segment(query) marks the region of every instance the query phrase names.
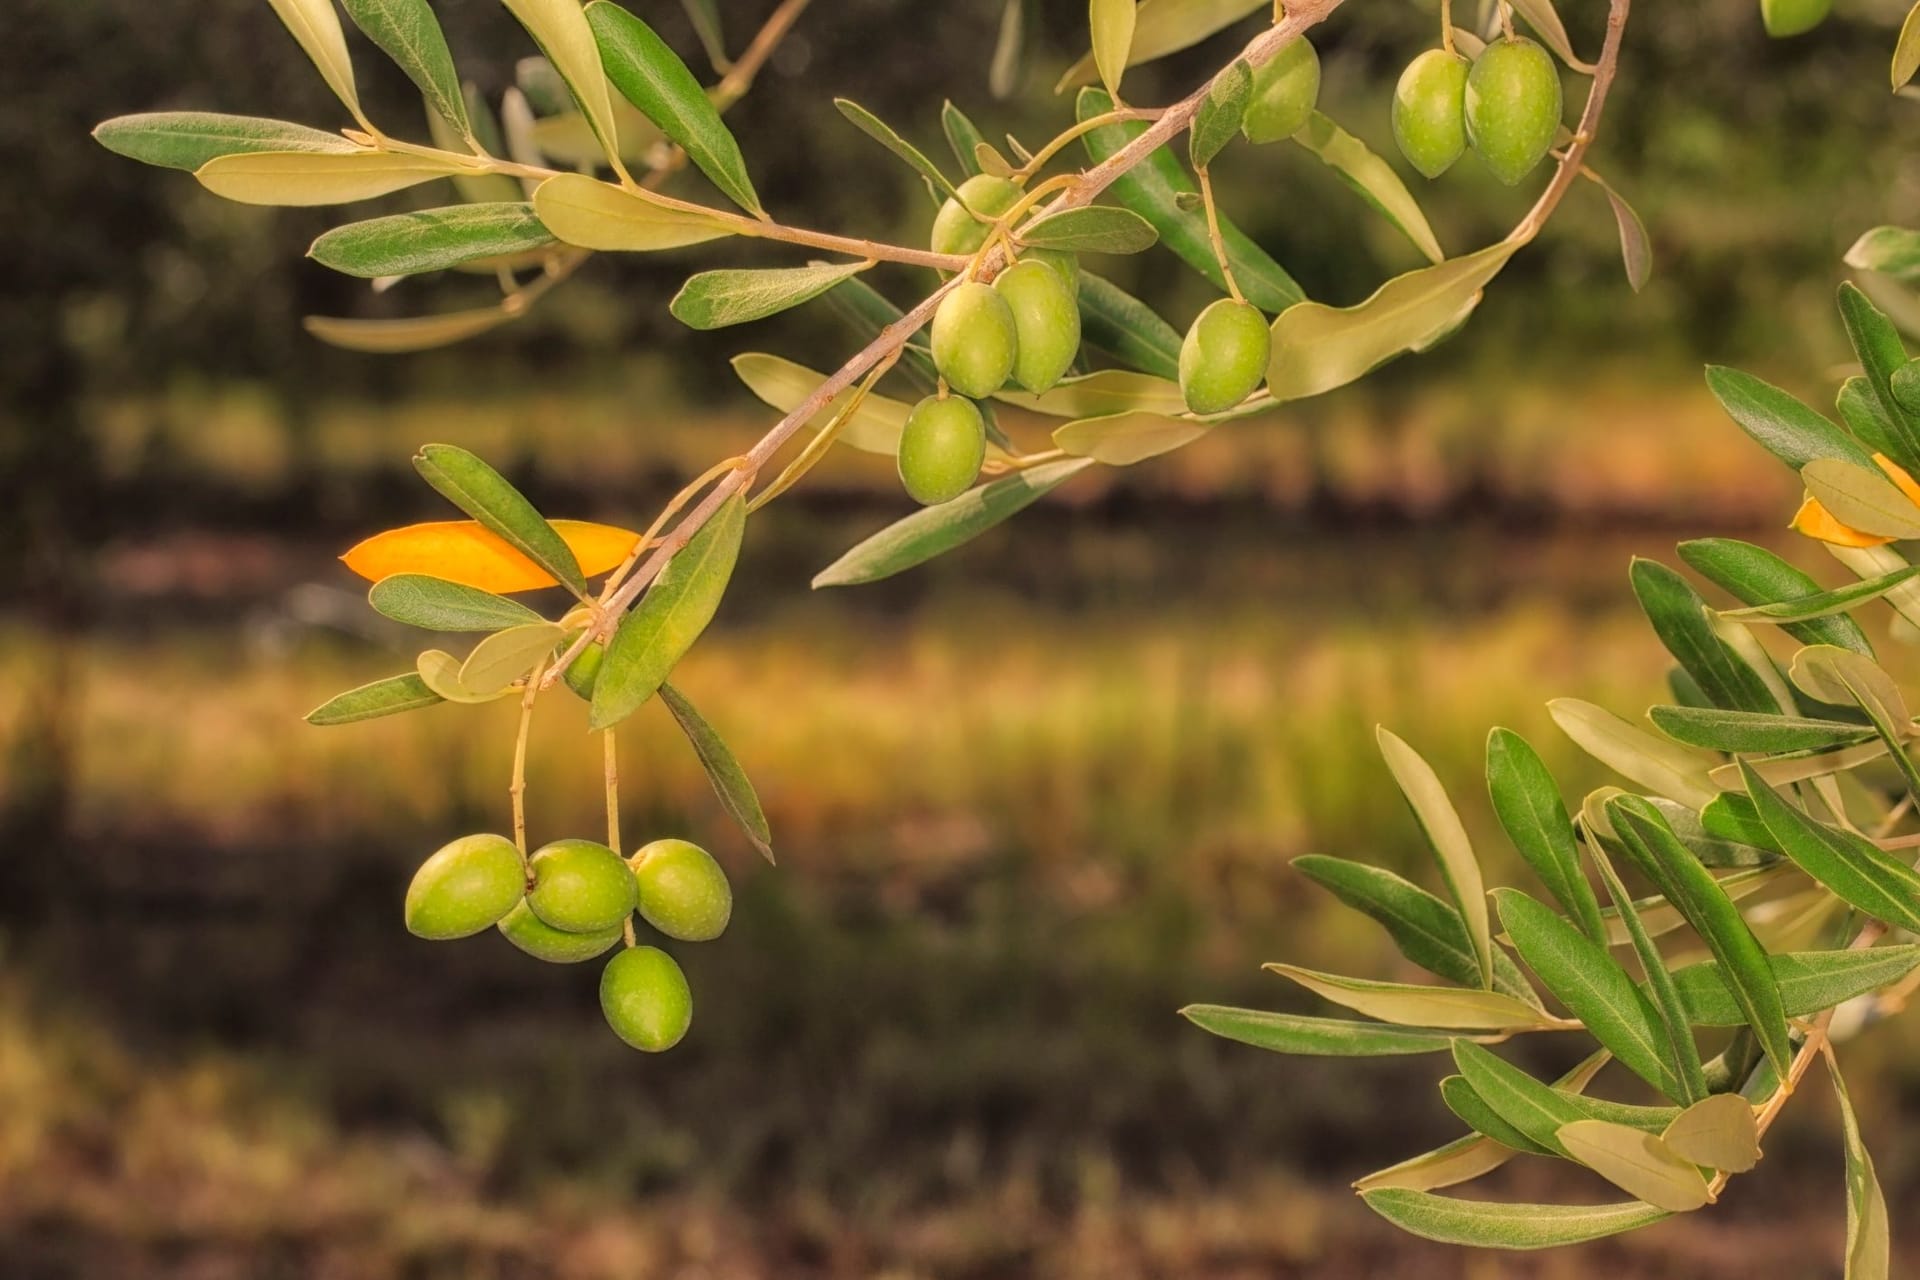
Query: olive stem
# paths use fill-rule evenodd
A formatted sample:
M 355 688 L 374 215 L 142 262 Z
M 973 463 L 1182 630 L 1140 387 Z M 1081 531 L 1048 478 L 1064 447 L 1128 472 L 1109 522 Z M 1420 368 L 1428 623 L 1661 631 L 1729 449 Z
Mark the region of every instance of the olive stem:
M 768 17 L 740 57 L 729 66 L 714 91 L 716 109 L 723 112 L 750 90 L 759 72 L 812 0 L 785 0 L 782 4 Z
M 1090 117 L 1071 126 L 1057 135 L 1013 172 L 1011 179 L 1017 182 L 1024 182 L 1058 154 L 1065 147 L 1091 131 L 1111 124 L 1154 119 L 1161 113 L 1155 109 L 1122 107 Z
M 1455 46 L 1451 16 L 1451 0 L 1440 0 L 1440 15 L 1442 46 L 1443 50 L 1450 55 L 1455 53 Z
M 1516 38 L 1511 5 L 1505 0 L 1500 0 L 1498 11 L 1501 27 L 1506 40 L 1511 41 Z
M 783 493 L 807 474 L 828 451 L 843 429 L 862 405 L 878 381 L 899 359 L 902 349 L 898 349 L 873 368 L 859 385 L 845 407 L 810 441 L 796 458 L 748 504 L 748 514 L 753 513 Z
M 1204 207 L 1211 247 L 1230 295 L 1235 302 L 1245 304 L 1245 299 L 1236 281 L 1220 228 L 1216 205 L 1211 184 L 1208 166 L 1198 166 L 1195 170 Z
M 607 832 L 607 845 L 618 856 L 621 852 L 619 782 L 617 745 L 614 728 L 610 727 L 602 731 L 603 745 L 603 774 L 605 793 Z
M 1506 238 L 1511 242 L 1525 244 L 1533 238 L 1558 206 L 1575 179 L 1595 138 L 1606 100 L 1616 75 L 1620 48 L 1632 0 L 1610 0 L 1606 31 L 1601 53 L 1596 61 L 1586 101 L 1571 143 L 1547 187 L 1527 214 Z
M 533 879 L 527 845 L 524 797 L 525 793 L 525 767 L 530 729 L 536 699 L 543 687 L 541 664 L 536 664 L 526 681 L 522 697 L 509 791 L 515 845 L 520 855 L 529 886 Z

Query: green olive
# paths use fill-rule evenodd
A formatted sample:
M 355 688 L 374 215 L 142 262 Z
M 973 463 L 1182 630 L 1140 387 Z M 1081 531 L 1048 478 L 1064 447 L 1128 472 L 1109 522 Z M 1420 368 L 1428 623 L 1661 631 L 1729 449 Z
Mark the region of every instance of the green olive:
M 1213 414 L 1235 407 L 1262 384 L 1266 375 L 1271 343 L 1267 320 L 1258 307 L 1225 297 L 1208 306 L 1194 322 L 1183 341 L 1179 361 L 1180 386 L 1188 408 L 1198 414 Z
M 1395 88 L 1391 112 L 1393 136 L 1402 153 L 1417 170 L 1431 180 L 1450 168 L 1464 152 L 1467 144 L 1464 99 L 1470 65 L 1464 57 L 1442 49 L 1431 49 L 1416 57 L 1403 72 Z
M 567 668 L 564 673 L 564 681 L 575 694 L 584 700 L 591 701 L 596 687 L 598 675 L 605 657 L 604 643 L 595 642 L 584 649 Z M 568 639 L 562 647 L 561 653 L 575 641 L 577 635 Z
M 1020 254 L 1020 261 L 1044 262 L 1058 272 L 1077 297 L 1079 285 L 1079 266 L 1076 254 L 1066 249 L 1023 249 Z
M 691 1023 L 691 993 L 683 972 L 669 954 L 650 946 L 628 947 L 613 958 L 603 971 L 599 989 L 602 1012 L 613 1031 L 627 1044 L 645 1052 L 661 1052 L 674 1046 L 684 1037 Z
M 1013 368 L 1018 347 L 1014 317 L 1003 298 L 987 284 L 971 281 L 959 285 L 942 300 L 932 322 L 932 351 L 936 366 L 949 385 L 960 394 L 977 399 L 989 396 L 1004 385 Z
M 1321 80 L 1320 62 L 1315 48 L 1303 37 L 1289 43 L 1253 73 L 1252 93 L 1242 123 L 1242 131 L 1251 143 L 1267 143 L 1290 137 L 1306 125 L 1315 108 Z
M 1810 30 L 1821 23 L 1830 12 L 1832 0 L 1761 0 L 1761 12 L 1765 28 L 1769 35 L 1777 38 L 1798 35 Z
M 726 928 L 732 912 L 732 893 L 724 870 L 706 850 L 682 839 L 661 839 L 644 846 L 630 858 L 638 887 L 640 915 L 653 927 L 670 938 L 686 941 L 707 941 L 718 937 Z
M 1011 208 L 1021 196 L 1021 187 L 1008 179 L 981 173 L 964 181 L 956 188 L 959 198 L 949 197 L 936 215 L 930 240 L 930 249 L 940 254 L 971 255 L 981 248 L 989 231 L 989 224 L 979 219 L 996 217 Z
M 540 920 L 523 901 L 498 922 L 497 929 L 514 946 L 537 959 L 552 963 L 578 963 L 597 957 L 621 941 L 625 931 L 622 923 L 594 933 L 577 933 L 556 929 Z
M 409 885 L 403 910 L 407 929 L 419 937 L 435 940 L 451 940 L 476 934 L 498 921 L 520 903 L 526 890 L 526 872 L 517 847 L 500 835 L 480 834 L 460 838 L 441 847 L 420 866 Z
M 541 847 L 530 858 L 534 886 L 525 895 L 534 914 L 551 927 L 573 933 L 597 933 L 624 922 L 637 904 L 637 888 L 627 864 L 606 845 L 583 839 L 563 839 Z
M 984 419 L 976 405 L 966 398 L 929 396 L 918 402 L 910 412 L 899 442 L 898 459 L 899 475 L 908 494 L 923 505 L 933 505 L 952 500 L 968 490 L 977 479 L 985 453 Z
M 1495 41 L 1482 52 L 1469 73 L 1465 97 L 1465 116 L 1469 141 L 1495 176 L 1506 185 L 1515 185 L 1533 169 L 1548 152 L 1562 123 L 1563 98 L 1559 75 L 1551 55 L 1537 43 L 1523 37 Z
M 1039 394 L 1054 385 L 1070 368 L 1079 348 L 1082 328 L 1075 287 L 1069 285 L 1058 270 L 1044 262 L 1024 261 L 1005 269 L 995 281 L 994 288 L 1006 303 L 1014 320 L 1016 352 L 1012 373 L 1013 381 L 1026 390 Z

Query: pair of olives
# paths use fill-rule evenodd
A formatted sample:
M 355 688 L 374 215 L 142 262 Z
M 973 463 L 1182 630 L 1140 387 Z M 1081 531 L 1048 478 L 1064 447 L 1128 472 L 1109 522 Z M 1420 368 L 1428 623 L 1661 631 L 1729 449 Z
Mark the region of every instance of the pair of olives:
M 1404 157 L 1427 178 L 1436 178 L 1454 164 L 1470 145 L 1500 182 L 1513 186 L 1534 169 L 1547 154 L 1562 124 L 1563 99 L 1559 75 L 1551 55 L 1537 43 L 1521 36 L 1491 42 L 1470 65 L 1462 55 L 1443 49 L 1427 50 L 1406 67 L 1394 91 L 1391 130 Z
M 523 863 L 518 848 L 502 835 L 480 834 L 454 840 L 430 856 L 417 871 L 406 894 L 405 921 L 410 932 L 433 941 L 473 936 L 491 926 L 521 951 L 550 963 L 579 963 L 598 957 L 622 942 L 634 911 L 662 935 L 686 942 L 718 938 L 730 920 L 733 897 L 724 871 L 706 850 L 681 839 L 656 840 L 624 860 L 607 845 L 584 839 L 562 839 L 542 847 Z M 680 1041 L 691 1023 L 691 992 L 673 957 L 653 946 L 628 946 L 607 965 L 599 987 L 603 1012 L 617 1036 L 637 1049 L 660 1052 Z

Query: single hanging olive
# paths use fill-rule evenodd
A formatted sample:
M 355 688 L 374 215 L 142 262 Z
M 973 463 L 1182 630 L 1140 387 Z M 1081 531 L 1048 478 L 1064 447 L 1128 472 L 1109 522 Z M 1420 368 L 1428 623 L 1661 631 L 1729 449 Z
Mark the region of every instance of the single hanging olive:
M 1416 57 L 1402 73 L 1394 92 L 1391 114 L 1393 136 L 1404 157 L 1425 177 L 1434 179 L 1451 167 L 1467 149 L 1464 99 L 1470 66 L 1465 58 L 1443 49 L 1431 49 Z
M 1188 408 L 1198 414 L 1220 413 L 1237 405 L 1261 385 L 1266 375 L 1271 343 L 1269 324 L 1261 311 L 1250 304 L 1224 297 L 1207 307 L 1194 322 L 1183 341 L 1179 359 L 1179 383 Z
M 1761 12 L 1765 28 L 1769 35 L 1777 38 L 1788 37 L 1805 33 L 1821 23 L 1830 12 L 1832 0 L 1761 0 Z
M 419 937 L 435 940 L 449 940 L 473 935 L 496 923 L 520 903 L 526 890 L 526 872 L 517 847 L 503 836 L 480 833 L 457 839 L 441 847 L 419 867 L 408 888 L 403 912 L 407 929 Z
M 583 839 L 563 839 L 541 847 L 529 859 L 535 881 L 526 896 L 533 913 L 543 922 L 556 929 L 577 933 L 597 933 L 624 922 L 637 904 L 637 888 L 628 865 L 606 845 Z
M 670 955 L 652 946 L 635 946 L 622 950 L 604 968 L 599 989 L 601 1008 L 610 1027 L 626 1044 L 645 1052 L 660 1052 L 672 1047 L 684 1037 L 691 1023 L 691 993 L 683 972 Z
M 1013 381 L 1029 392 L 1040 393 L 1055 385 L 1071 366 L 1080 346 L 1081 324 L 1076 291 L 1055 267 L 1039 261 L 1020 261 L 1003 271 L 994 283 L 994 289 L 1006 303 L 1015 323 L 1016 353 L 1012 371 Z
M 929 396 L 918 402 L 910 412 L 900 439 L 897 458 L 900 477 L 908 494 L 923 505 L 933 505 L 954 499 L 971 488 L 978 476 L 985 454 L 985 431 L 983 415 L 972 401 L 960 396 Z
M 597 957 L 622 941 L 625 924 L 616 924 L 598 932 L 578 933 L 553 928 L 534 914 L 524 900 L 498 922 L 497 929 L 514 946 L 537 959 L 551 963 L 578 963 Z
M 686 941 L 706 941 L 719 937 L 730 920 L 733 899 L 725 872 L 707 851 L 683 839 L 661 839 L 644 846 L 630 858 L 638 888 L 640 914 L 653 927 L 670 938 Z
M 981 218 L 995 218 L 1012 207 L 1021 196 L 1021 187 L 1008 179 L 981 173 L 968 179 L 956 188 L 958 198 L 948 197 L 935 217 L 929 247 L 939 254 L 970 255 L 978 251 L 984 243 L 990 228 Z
M 1251 95 L 1242 123 L 1242 133 L 1255 144 L 1272 142 L 1290 137 L 1306 125 L 1315 108 L 1321 80 L 1320 63 L 1316 49 L 1302 36 L 1289 43 L 1264 64 L 1254 70 Z
M 932 324 L 932 353 L 938 371 L 956 392 L 975 399 L 986 398 L 1004 385 L 1013 368 L 1017 352 L 1017 335 L 1013 316 L 1004 299 L 987 284 L 971 281 L 956 286 L 940 303 Z
M 1551 55 L 1542 46 L 1524 37 L 1491 42 L 1474 63 L 1466 81 L 1465 116 L 1469 141 L 1496 177 L 1507 186 L 1517 184 L 1546 156 L 1561 124 L 1563 101 L 1559 76 Z

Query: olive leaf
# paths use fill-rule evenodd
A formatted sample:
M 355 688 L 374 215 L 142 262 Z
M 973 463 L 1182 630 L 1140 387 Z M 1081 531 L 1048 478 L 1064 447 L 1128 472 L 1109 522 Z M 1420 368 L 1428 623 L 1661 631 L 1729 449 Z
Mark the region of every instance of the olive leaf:
M 1874 466 L 1871 452 L 1832 422 L 1787 393 L 1745 372 L 1720 366 L 1709 366 L 1706 372 L 1707 385 L 1733 420 L 1766 450 L 1797 471 L 1817 458 L 1840 458 L 1868 468 Z
M 1513 844 L 1559 902 L 1593 940 L 1603 941 L 1605 930 L 1596 896 L 1582 873 L 1574 830 L 1554 778 L 1530 743 L 1514 731 L 1498 727 L 1488 735 L 1486 772 L 1490 795 L 1497 818 Z
M 1632 899 L 1598 841 L 1589 850 L 1620 921 L 1625 928 L 1645 976 L 1645 985 L 1664 1025 L 1676 1079 L 1682 1087 L 1681 1100 L 1692 1103 L 1702 1100 L 1708 1093 L 1703 1064 L 1677 986 L 1660 951 L 1647 930 Z
M 659 695 L 692 746 L 722 806 L 740 827 L 754 846 L 771 864 L 774 860 L 770 828 L 752 783 L 727 744 L 690 702 L 671 683 L 662 683 Z
M 386 216 L 339 227 L 317 238 L 307 252 L 314 260 L 339 272 L 364 278 L 412 275 L 448 269 L 465 263 L 523 253 L 552 245 L 556 240 L 536 216 L 532 204 L 517 202 L 461 205 Z
M 206 112 L 182 111 L 145 113 L 115 117 L 97 125 L 91 134 L 102 146 L 115 153 L 146 164 L 192 172 L 220 156 L 258 152 L 304 152 L 354 154 L 363 150 L 342 136 L 290 122 L 273 119 Z
M 1090 459 L 1070 458 L 1024 469 L 974 489 L 954 500 L 915 512 L 862 541 L 812 578 L 813 587 L 856 585 L 884 579 L 950 551 L 1004 521 L 1092 464 Z
M 1623 265 L 1630 288 L 1637 293 L 1643 288 L 1650 275 L 1652 261 L 1650 239 L 1644 222 L 1628 201 L 1604 179 L 1589 169 L 1582 167 L 1581 174 L 1600 187 L 1607 198 L 1616 223 Z
M 1196 113 L 1189 129 L 1189 159 L 1194 168 L 1204 170 L 1239 130 L 1251 98 L 1253 83 L 1252 69 L 1244 59 L 1239 59 L 1213 78 L 1207 96 Z
M 1839 306 L 1847 334 L 1863 366 L 1866 385 L 1889 431 L 1882 450 L 1909 473 L 1920 469 L 1920 418 L 1904 408 L 1892 392 L 1890 382 L 1893 373 L 1907 362 L 1907 353 L 1895 327 L 1858 287 L 1848 281 L 1838 288 Z
M 1307 123 L 1294 136 L 1294 141 L 1326 164 L 1367 203 L 1401 230 L 1430 262 L 1441 263 L 1446 257 L 1421 208 L 1390 164 L 1320 111 L 1313 111 Z
M 526 29 L 579 108 L 607 158 L 620 156 L 620 139 L 613 101 L 596 36 L 578 0 L 501 0 L 504 5 Z
M 1632 1231 L 1665 1219 L 1669 1212 L 1639 1201 L 1605 1205 L 1556 1205 L 1464 1200 L 1412 1189 L 1384 1188 L 1361 1193 L 1367 1206 L 1394 1225 L 1410 1233 L 1440 1243 L 1521 1250 L 1561 1247 Z
M 1127 65 L 1135 28 L 1136 8 L 1134 0 L 1089 0 L 1089 23 L 1093 58 L 1104 87 L 1117 101 L 1122 75 Z
M 1263 0 L 1143 0 L 1138 6 L 1124 65 L 1136 65 L 1163 57 L 1195 44 L 1263 7 Z M 1055 87 L 1056 92 L 1088 82 L 1100 72 L 1092 50 L 1065 72 Z
M 1719 791 L 1710 778 L 1707 765 L 1684 748 L 1639 729 L 1595 704 L 1572 698 L 1559 698 L 1548 702 L 1549 714 L 1559 728 L 1583 750 L 1616 772 L 1646 788 L 1650 793 L 1674 799 L 1697 809 L 1709 803 Z
M 1442 1079 L 1438 1086 L 1444 1105 L 1474 1132 L 1513 1152 L 1546 1155 L 1558 1154 L 1551 1149 L 1535 1142 L 1491 1106 L 1464 1076 L 1456 1074 Z
M 1630 566 L 1630 584 L 1657 636 L 1706 697 L 1717 707 L 1757 713 L 1774 713 L 1784 709 L 1758 673 L 1737 655 L 1714 629 L 1701 596 L 1678 573 L 1655 561 L 1635 556 Z
M 941 119 L 943 132 L 962 171 L 968 176 L 974 176 L 983 171 L 979 158 L 979 148 L 992 149 L 973 121 L 949 99 L 942 104 Z
M 1069 456 L 1087 458 L 1112 466 L 1126 466 L 1178 449 L 1206 434 L 1211 428 L 1206 422 L 1141 411 L 1135 411 L 1078 419 L 1062 425 L 1052 433 L 1053 444 Z
M 1675 1154 L 1694 1164 L 1732 1172 L 1747 1172 L 1756 1165 L 1760 1157 L 1756 1116 L 1750 1103 L 1738 1093 L 1724 1093 L 1705 1098 L 1689 1107 L 1660 1135 L 1663 1143 Z
M 466 100 L 445 36 L 427 0 L 340 0 L 354 23 L 406 73 L 423 95 L 429 107 L 463 138 L 473 133 Z
M 246 204 L 295 207 L 335 205 L 370 199 L 465 171 L 467 167 L 453 160 L 367 150 L 345 152 L 296 150 L 236 152 L 215 156 L 195 171 L 195 177 L 206 189 L 224 198 Z
M 1124 255 L 1143 251 L 1156 243 L 1159 234 L 1148 221 L 1130 210 L 1106 206 L 1095 205 L 1046 216 L 1022 227 L 1018 233 L 1019 242 L 1030 248 Z
M 611 640 L 596 683 L 589 722 L 595 731 L 621 722 L 655 694 L 716 614 L 736 564 L 745 531 L 746 508 L 743 496 L 736 491 L 664 567 L 639 604 L 624 617 Z
M 1376 981 L 1318 972 L 1289 964 L 1269 963 L 1262 968 L 1287 978 L 1330 1001 L 1384 1022 L 1410 1026 L 1490 1031 L 1511 1031 L 1543 1028 L 1554 1025 L 1538 1007 L 1496 991 Z
M 477 694 L 489 694 L 503 690 L 526 674 L 568 636 L 565 629 L 551 622 L 537 621 L 506 628 L 486 637 L 477 644 L 459 668 L 458 681 L 463 688 Z
M 725 49 L 722 19 L 718 0 L 682 0 L 682 6 L 710 63 L 715 71 L 725 71 L 731 65 Z
M 462 683 L 460 676 L 462 661 L 451 654 L 438 649 L 423 651 L 417 658 L 416 668 L 419 678 L 429 690 L 446 701 L 468 705 L 485 704 L 505 696 L 508 690 L 504 688 L 493 689 L 482 692 L 470 689 Z
M 1376 740 L 1387 765 L 1433 850 L 1453 902 L 1467 925 L 1469 940 L 1475 953 L 1479 984 L 1490 989 L 1493 979 L 1493 953 L 1483 877 L 1464 826 L 1432 767 L 1409 745 L 1384 727 L 1376 727 Z
M 1373 1022 L 1362 1022 L 1199 1004 L 1180 1009 L 1180 1014 L 1201 1028 L 1223 1038 L 1290 1055 L 1353 1057 L 1392 1056 L 1446 1051 L 1460 1034 L 1454 1031 L 1391 1026 Z
M 1845 1271 L 1846 1280 L 1888 1280 L 1891 1274 L 1891 1255 L 1889 1213 L 1848 1092 L 1830 1051 L 1826 1062 L 1843 1121 L 1846 1178 L 1848 1201 Z
M 1642 1202 L 1673 1212 L 1688 1212 L 1704 1206 L 1712 1197 L 1706 1180 L 1694 1165 L 1673 1151 L 1657 1135 L 1599 1120 L 1578 1120 L 1560 1128 L 1558 1138 L 1571 1156 Z
M 735 234 L 734 229 L 719 219 L 663 204 L 652 198 L 581 175 L 564 174 L 546 180 L 534 191 L 533 204 L 540 221 L 561 241 L 583 248 L 606 251 L 655 251 L 692 245 Z
M 303 328 L 316 339 L 339 348 L 374 354 L 402 354 L 455 344 L 489 331 L 517 318 L 517 314 L 501 306 L 415 317 L 370 319 L 343 317 L 308 316 L 302 319 Z
M 1533 28 L 1544 43 L 1572 70 L 1591 76 L 1595 69 L 1593 65 L 1578 58 L 1573 51 L 1565 28 L 1551 0 L 1511 0 L 1513 10 Z
M 764 215 L 736 139 L 724 124 L 715 105 L 682 60 L 644 21 L 609 0 L 593 0 L 585 10 L 608 80 L 668 138 L 681 147 L 696 166 L 729 198 L 756 217 Z
M 432 488 L 582 598 L 586 584 L 578 560 L 560 533 L 501 475 L 473 453 L 457 446 L 429 443 L 413 459 L 416 469 Z
M 1872 736 L 1872 729 L 1857 724 L 1784 715 L 1762 714 L 1678 706 L 1654 706 L 1648 716 L 1661 731 L 1681 743 L 1731 753 L 1772 753 L 1824 750 L 1860 742 Z
M 1920 945 L 1907 944 L 1858 950 L 1794 952 L 1770 957 L 1775 982 L 1789 1017 L 1808 1017 L 1900 980 L 1920 965 Z M 1673 971 L 1674 984 L 1691 1023 L 1706 1026 L 1738 1026 L 1745 1018 L 1729 989 L 1717 961 L 1705 961 Z
M 444 632 L 487 631 L 541 621 L 540 615 L 516 601 L 473 587 L 424 574 L 408 573 L 384 577 L 369 590 L 369 604 L 382 615 L 407 625 Z
M 764 353 L 742 353 L 730 361 L 736 375 L 757 398 L 783 413 L 793 412 L 826 380 L 824 375 L 782 357 Z M 835 441 L 861 451 L 894 457 L 911 407 L 904 403 L 870 392 L 840 428 Z M 822 430 L 841 413 L 857 392 L 850 387 L 838 393 L 807 422 L 809 430 Z
M 1865 232 L 1849 248 L 1843 258 L 1845 264 L 1859 269 L 1880 272 L 1905 281 L 1911 281 L 1920 276 L 1920 231 L 1896 226 L 1880 226 Z M 1920 27 L 1910 15 L 1907 26 L 1914 31 L 1914 55 L 1920 60 Z M 1903 41 L 1907 38 L 1908 30 L 1903 28 Z
M 1866 914 L 1912 932 L 1920 932 L 1920 873 L 1862 836 L 1815 821 L 1776 792 L 1748 761 L 1736 762 L 1748 794 L 1773 837 L 1791 861 L 1842 900 Z
M 365 121 L 358 98 L 353 69 L 340 22 L 331 0 L 269 0 L 270 5 L 319 71 L 324 81 L 357 120 Z
M 866 261 L 840 264 L 817 263 L 797 268 L 765 269 L 727 269 L 702 272 L 690 278 L 669 304 L 670 313 L 692 329 L 709 330 L 761 319 L 806 303 L 872 265 Z
M 1858 623 L 1843 613 L 1827 614 L 1824 609 L 1802 618 L 1795 617 L 1797 603 L 1811 606 L 1825 595 L 1818 582 L 1777 555 L 1751 543 L 1725 538 L 1707 538 L 1681 542 L 1676 550 L 1687 565 L 1752 608 L 1727 612 L 1725 616 L 1779 623 L 1787 633 L 1805 644 L 1831 644 L 1870 656 L 1873 648 Z
M 1818 458 L 1806 464 L 1800 474 L 1809 492 L 1841 522 L 1866 533 L 1897 538 L 1920 538 L 1920 508 L 1879 471 L 1837 458 Z
M 1043 393 L 1031 393 L 1010 386 L 996 393 L 995 398 L 1028 411 L 1054 417 L 1096 417 L 1135 412 L 1172 416 L 1185 412 L 1185 400 L 1176 380 L 1127 370 L 1103 370 L 1062 380 Z
M 1574 1091 L 1549 1086 L 1480 1045 L 1463 1039 L 1452 1046 L 1456 1067 L 1481 1103 L 1521 1139 L 1517 1146 L 1542 1153 L 1567 1156 L 1556 1134 L 1562 1126 L 1579 1120 L 1594 1119 L 1656 1133 L 1667 1127 L 1680 1113 L 1678 1108 L 1667 1106 L 1647 1107 L 1585 1097 Z
M 335 696 L 308 713 L 304 718 L 307 723 L 317 726 L 346 724 L 403 712 L 442 703 L 442 697 L 430 689 L 417 673 L 408 673 L 368 683 Z
M 1428 1191 L 1474 1180 L 1502 1166 L 1517 1153 L 1514 1149 L 1475 1131 L 1433 1150 L 1365 1176 L 1352 1184 L 1360 1191 L 1394 1188 Z
M 1781 624 L 1812 621 L 1847 612 L 1862 604 L 1873 601 L 1920 576 L 1920 567 L 1908 566 L 1832 590 L 1812 592 L 1742 609 L 1723 611 L 1722 617 Z
M 833 101 L 841 114 L 857 127 L 921 174 L 943 196 L 958 198 L 955 187 L 939 168 L 920 151 L 874 114 L 850 99 L 837 98 Z
M 1169 381 L 1177 379 L 1181 335 L 1149 306 L 1097 274 L 1081 270 L 1079 298 L 1083 343 L 1132 369 Z

